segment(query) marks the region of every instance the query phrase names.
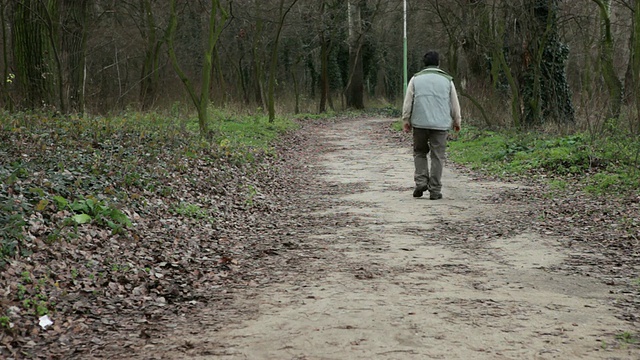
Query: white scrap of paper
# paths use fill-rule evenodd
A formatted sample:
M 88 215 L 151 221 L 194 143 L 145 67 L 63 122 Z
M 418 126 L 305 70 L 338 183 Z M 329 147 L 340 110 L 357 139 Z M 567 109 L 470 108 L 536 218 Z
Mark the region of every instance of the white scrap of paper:
M 39 325 L 43 328 L 41 329 L 46 330 L 47 327 L 53 325 L 53 321 L 50 319 L 48 315 L 45 315 L 39 318 Z

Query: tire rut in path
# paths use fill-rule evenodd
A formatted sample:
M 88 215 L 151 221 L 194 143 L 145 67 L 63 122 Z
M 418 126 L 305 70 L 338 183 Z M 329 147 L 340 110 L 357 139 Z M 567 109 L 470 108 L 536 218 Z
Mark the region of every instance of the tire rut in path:
M 628 330 L 630 325 L 616 318 L 608 287 L 591 278 L 550 272 L 549 268 L 562 262 L 568 255 L 555 238 L 548 238 L 527 229 L 491 238 L 450 236 L 445 230 L 486 219 L 508 219 L 513 209 L 483 201 L 491 194 L 518 185 L 473 181 L 447 167 L 443 179 L 444 200 L 413 199 L 411 195 L 413 166 L 410 149 L 372 136 L 389 120 L 357 119 L 318 129 L 311 135 L 320 137 L 332 151 L 324 151 L 319 163 L 310 165 L 311 171 L 323 181 L 356 191 L 336 199 L 326 213 L 340 212 L 358 219 L 357 225 L 340 227 L 331 235 L 319 235 L 300 242 L 327 244 L 327 252 L 340 255 L 317 260 L 318 276 L 296 279 L 264 289 L 254 297 L 244 299 L 239 294 L 236 306 L 258 309 L 255 314 L 221 330 L 201 332 L 174 339 L 191 344 L 189 348 L 166 353 L 166 358 L 215 359 L 582 359 L 640 359 L 640 350 L 611 345 L 616 335 Z M 487 224 L 487 235 L 496 230 Z M 210 344 L 205 350 L 197 345 Z

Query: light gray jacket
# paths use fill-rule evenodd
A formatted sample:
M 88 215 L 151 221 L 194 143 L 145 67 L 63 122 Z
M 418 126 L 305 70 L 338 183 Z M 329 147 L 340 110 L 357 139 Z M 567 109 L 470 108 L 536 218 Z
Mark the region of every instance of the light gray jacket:
M 416 128 L 439 130 L 447 130 L 451 129 L 452 125 L 460 126 L 461 122 L 461 112 L 456 89 L 451 76 L 442 70 L 436 67 L 428 67 L 413 76 L 408 85 L 403 107 L 403 123 L 409 123 Z

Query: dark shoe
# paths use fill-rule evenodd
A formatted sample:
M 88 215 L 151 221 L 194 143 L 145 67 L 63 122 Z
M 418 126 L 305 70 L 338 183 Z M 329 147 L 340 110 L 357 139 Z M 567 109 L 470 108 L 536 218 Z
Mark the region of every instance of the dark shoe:
M 413 197 L 416 198 L 422 197 L 424 192 L 428 190 L 428 186 L 424 185 L 426 186 L 418 186 L 414 189 L 413 193 Z
M 429 198 L 431 199 L 429 200 L 438 200 L 443 198 L 442 193 L 431 193 Z

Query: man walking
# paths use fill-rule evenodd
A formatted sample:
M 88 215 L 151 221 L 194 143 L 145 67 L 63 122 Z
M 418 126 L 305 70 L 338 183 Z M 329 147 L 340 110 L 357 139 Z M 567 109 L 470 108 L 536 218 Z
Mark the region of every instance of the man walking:
M 457 94 L 452 77 L 439 68 L 439 54 L 434 51 L 428 51 L 424 56 L 423 61 L 426 68 L 412 77 L 408 85 L 403 107 L 403 130 L 407 133 L 413 129 L 413 141 L 415 172 L 414 177 L 416 186 L 413 193 L 413 197 L 422 197 L 425 191 L 429 191 L 431 200 L 437 200 L 442 198 L 442 186 L 441 182 L 448 130 L 453 127 L 454 131 L 459 132 L 461 124 L 461 112 Z M 430 169 L 426 154 L 430 155 L 431 164 Z

